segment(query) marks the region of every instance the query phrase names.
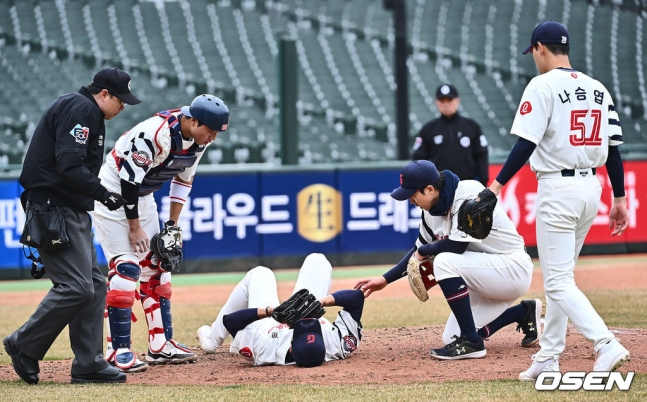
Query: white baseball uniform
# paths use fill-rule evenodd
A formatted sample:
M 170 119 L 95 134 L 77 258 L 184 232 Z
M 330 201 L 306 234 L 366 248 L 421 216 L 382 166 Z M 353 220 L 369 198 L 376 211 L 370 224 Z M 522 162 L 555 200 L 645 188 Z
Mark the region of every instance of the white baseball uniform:
M 514 224 L 499 205 L 494 209 L 492 231 L 484 240 L 476 239 L 458 230 L 458 210 L 464 201 L 476 198 L 484 188 L 482 184 L 473 180 L 465 180 L 459 182 L 455 192 L 454 201 L 447 215 L 443 216 L 433 216 L 427 211 L 422 212 L 419 238 L 416 242 L 417 247 L 447 238 L 453 241 L 470 243 L 465 252 L 461 254 L 446 252 L 438 254 L 434 260 L 434 275 L 437 281 L 462 276 L 469 289 L 470 303 L 476 327 L 480 328 L 488 324 L 503 313 L 518 298 L 527 292 L 532 280 L 533 263 L 525 249 L 523 237 L 519 235 Z M 443 341 L 446 345 L 452 342 L 452 335 L 460 336 L 461 332 L 454 314 L 450 313 L 443 335 Z
M 567 321 L 569 317 L 585 337 L 594 343 L 596 352 L 607 341 L 615 338 L 587 298 L 576 285 L 573 271 L 585 238 L 597 214 L 601 193 L 601 184 L 592 170 L 606 163 L 609 145 L 616 146 L 622 143 L 622 132 L 611 95 L 601 83 L 578 71 L 565 68 L 557 68 L 533 78 L 525 89 L 510 132 L 538 145 L 530 158 L 530 165 L 538 179 L 536 210 L 536 223 L 537 243 L 546 297 L 546 311 L 544 331 L 540 338 L 541 349 L 537 356 L 538 361 L 557 359 L 564 351 Z
M 286 355 L 291 346 L 292 332 L 288 325 L 279 323 L 271 318 L 263 318 L 252 323 L 236 333 L 229 350 L 253 361 L 255 366 L 275 364 L 285 365 Z M 229 334 L 223 323 L 223 316 L 247 308 L 261 308 L 280 305 L 274 273 L 268 268 L 260 266 L 250 270 L 234 289 L 212 325 L 206 337 L 218 347 Z M 345 310 L 340 310 L 334 324 L 323 317 L 319 318 L 326 350 L 326 361 L 344 359 L 359 346 L 362 328 Z M 323 254 L 313 253 L 306 258 L 301 268 L 293 293 L 306 287 L 318 300 L 330 293 L 332 266 Z
M 181 134 L 179 117 L 181 113 L 177 110 L 163 111 L 138 124 L 119 138 L 99 173 L 102 185 L 112 192 L 121 193 L 121 179 L 140 186 L 137 208 L 139 213 L 139 220 L 142 228 L 150 238 L 160 231 L 158 208 L 152 192 L 177 175 L 186 182 L 191 182 L 205 147 L 196 145 L 193 140 L 185 140 Z M 108 292 L 128 292 L 134 295 L 138 278 L 141 283 L 140 291 L 149 329 L 149 346 L 151 350 L 157 352 L 165 346 L 172 331 L 170 322 L 164 321 L 162 315 L 166 313 L 160 310 L 159 296 L 170 299 L 171 293 L 171 272 L 164 272 L 154 265 L 150 265 L 149 250 L 135 252 L 129 238 L 129 226 L 123 208 L 112 212 L 99 202 L 95 202 L 95 209 L 93 214 L 96 236 L 110 264 Z M 117 267 L 123 263 L 130 263 L 140 268 L 139 276 L 133 275 L 123 275 Z M 111 344 L 108 342 L 107 358 L 112 354 Z

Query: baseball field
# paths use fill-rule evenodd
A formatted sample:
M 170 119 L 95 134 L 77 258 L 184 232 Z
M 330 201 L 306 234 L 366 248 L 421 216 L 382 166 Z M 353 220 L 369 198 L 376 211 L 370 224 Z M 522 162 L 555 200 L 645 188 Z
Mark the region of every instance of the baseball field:
M 367 299 L 362 320 L 365 328 L 361 345 L 347 360 L 325 363 L 317 368 L 298 368 L 294 366 L 253 367 L 247 360 L 229 353 L 229 337 L 215 354 L 207 355 L 198 350 L 194 332 L 200 325 L 211 324 L 233 288 L 245 273 L 178 275 L 174 276 L 173 308 L 174 338 L 194 348 L 199 355 L 198 363 L 172 366 L 152 366 L 147 372 L 128 375 L 128 383 L 119 385 L 69 385 L 72 353 L 66 330 L 61 334 L 41 364 L 40 383 L 31 387 L 18 378 L 5 351 L 0 349 L 0 401 L 86 401 L 235 400 L 280 401 L 327 400 L 392 401 L 431 400 L 527 401 L 556 400 L 598 401 L 617 400 L 641 401 L 647 398 L 647 255 L 593 256 L 580 258 L 576 271 L 576 280 L 608 325 L 631 353 L 631 361 L 619 369 L 623 376 L 632 371 L 635 375 L 630 391 L 536 391 L 533 384 L 517 381 L 518 373 L 529 366 L 531 356 L 539 347 L 524 348 L 519 344 L 523 336 L 512 326 L 505 328 L 486 341 L 487 356 L 481 360 L 439 361 L 429 357 L 429 349 L 442 346 L 441 333 L 450 310 L 439 289 L 432 288 L 429 302 L 421 303 L 412 294 L 405 279 L 398 281 Z M 51 284 L 47 279 L 0 283 L 0 336 L 4 337 L 24 322 L 37 306 Z M 570 324 L 565 352 L 560 359 L 561 371 L 591 371 L 595 358 L 592 345 Z M 352 288 L 358 279 L 383 274 L 390 266 L 340 267 L 333 270 L 333 290 Z M 133 350 L 141 354 L 146 353 L 146 326 L 142 308 L 137 304 L 133 310 L 139 321 L 133 323 Z M 276 270 L 280 299 L 287 298 L 293 287 L 298 272 L 294 269 Z M 523 299 L 538 298 L 543 299 L 541 271 L 536 267 L 531 287 Z M 329 308 L 325 316 L 333 320 L 339 308 Z

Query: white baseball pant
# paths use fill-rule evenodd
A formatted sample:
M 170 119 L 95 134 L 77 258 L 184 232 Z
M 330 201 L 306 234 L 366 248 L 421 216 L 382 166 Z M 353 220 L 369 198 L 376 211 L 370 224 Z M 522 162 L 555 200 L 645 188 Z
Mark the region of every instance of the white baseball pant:
M 567 177 L 558 173 L 539 177 L 536 210 L 536 226 L 538 253 L 542 270 L 546 300 L 545 328 L 540 338 L 540 350 L 537 355 L 537 361 L 545 361 L 552 358 L 557 359 L 564 352 L 568 318 L 572 321 L 585 338 L 593 343 L 596 353 L 605 342 L 615 337 L 586 297 L 577 286 L 574 279 L 574 268 L 586 236 L 598 212 L 601 193 L 601 185 L 595 175 Z
M 247 308 L 263 308 L 269 306 L 276 306 L 280 304 L 275 276 L 272 270 L 263 266 L 259 266 L 248 271 L 244 278 L 237 284 L 219 313 L 216 320 L 211 324 L 211 331 L 207 334 L 207 338 L 214 342 L 219 347 L 229 334 L 223 323 L 223 316 Z M 329 294 L 332 282 L 332 266 L 323 254 L 314 253 L 307 256 L 301 268 L 292 294 L 305 288 L 318 299 Z

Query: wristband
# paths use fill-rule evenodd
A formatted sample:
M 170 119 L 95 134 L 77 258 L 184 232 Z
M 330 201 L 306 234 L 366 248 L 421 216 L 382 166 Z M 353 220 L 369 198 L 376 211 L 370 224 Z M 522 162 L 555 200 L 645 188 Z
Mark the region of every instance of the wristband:
M 172 180 L 170 185 L 170 189 L 169 196 L 171 202 L 175 202 L 183 205 L 186 204 L 187 200 L 192 188 L 191 184 L 182 183 L 176 180 Z
M 265 310 L 266 314 L 266 317 L 270 317 L 269 308 L 269 306 L 267 306 Z

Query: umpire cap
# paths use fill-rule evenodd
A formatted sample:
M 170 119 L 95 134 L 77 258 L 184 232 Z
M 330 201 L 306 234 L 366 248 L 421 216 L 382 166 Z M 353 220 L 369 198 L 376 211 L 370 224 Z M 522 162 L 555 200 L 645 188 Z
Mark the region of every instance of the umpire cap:
M 93 86 L 101 89 L 105 89 L 122 101 L 130 105 L 136 105 L 142 101 L 131 92 L 131 78 L 129 74 L 117 68 L 104 68 L 95 74 L 92 83 Z
M 312 318 L 306 318 L 298 321 L 293 328 L 292 351 L 292 357 L 297 365 L 303 367 L 313 367 L 321 365 L 325 360 L 326 350 L 321 327 L 318 319 Z

